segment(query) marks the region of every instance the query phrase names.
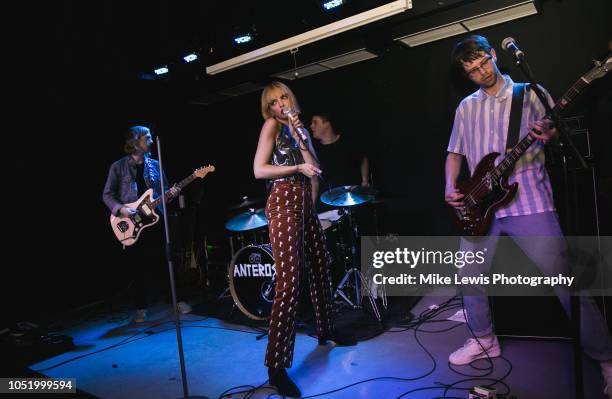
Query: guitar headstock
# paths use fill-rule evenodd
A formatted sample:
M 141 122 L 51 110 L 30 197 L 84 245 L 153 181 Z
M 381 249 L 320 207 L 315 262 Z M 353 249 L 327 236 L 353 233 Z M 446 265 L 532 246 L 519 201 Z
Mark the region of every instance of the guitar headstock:
M 202 178 L 205 177 L 208 173 L 213 172 L 215 171 L 215 167 L 212 165 L 207 165 L 209 166 L 201 167 L 199 168 L 194 171 L 194 175 L 198 178 Z
M 595 60 L 594 62 L 595 66 L 581 78 L 586 81 L 584 82 L 589 83 L 593 80 L 600 78 L 606 75 L 612 68 L 612 54 L 609 55 L 602 61 Z

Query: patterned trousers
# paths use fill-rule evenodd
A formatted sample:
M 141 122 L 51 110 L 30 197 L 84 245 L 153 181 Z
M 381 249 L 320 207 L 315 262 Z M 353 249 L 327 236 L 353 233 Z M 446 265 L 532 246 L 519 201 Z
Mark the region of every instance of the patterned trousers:
M 331 303 L 331 278 L 323 232 L 312 202 L 310 182 L 297 181 L 278 181 L 273 184 L 266 206 L 266 213 L 276 272 L 275 294 L 271 312 L 268 342 L 264 364 L 268 367 L 281 368 L 291 368 L 295 341 L 295 323 L 300 287 L 300 274 L 304 269 L 307 273 L 311 298 L 314 308 L 318 336 L 328 336 L 334 331 Z

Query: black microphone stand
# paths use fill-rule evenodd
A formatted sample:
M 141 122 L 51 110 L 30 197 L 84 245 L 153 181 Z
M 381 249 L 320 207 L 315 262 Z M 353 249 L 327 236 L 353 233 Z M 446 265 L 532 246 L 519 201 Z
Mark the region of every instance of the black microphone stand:
M 545 108 L 547 117 L 551 119 L 557 129 L 561 134 L 560 140 L 560 145 L 562 149 L 562 157 L 564 188 L 566 199 L 567 234 L 571 236 L 574 232 L 571 215 L 569 200 L 569 190 L 568 169 L 566 152 L 570 153 L 579 161 L 581 166 L 586 169 L 587 165 L 585 160 L 575 146 L 565 123 L 560 116 L 550 105 L 540 86 L 537 83 L 531 69 L 526 61 L 523 53 L 519 54 L 515 51 L 513 54 L 517 64 L 529 82 L 529 89 L 534 90 L 540 101 Z M 574 351 L 575 394 L 577 399 L 584 399 L 584 385 L 582 365 L 582 355 L 580 323 L 580 298 L 575 295 L 571 295 L 571 316 L 574 339 L 573 347 Z M 565 142 L 570 150 L 565 149 Z
M 183 393 L 183 398 L 200 399 L 209 399 L 204 396 L 189 396 L 188 384 L 187 380 L 180 324 L 180 318 L 177 306 L 174 272 L 170 237 L 166 206 L 166 198 L 164 190 L 164 176 L 162 164 L 162 155 L 159 134 L 156 138 L 157 142 L 157 146 L 159 167 L 162 204 L 162 210 L 164 222 L 165 236 L 166 240 L 165 251 L 166 258 L 168 265 L 173 310 L 174 310 L 176 334 L 180 364 Z

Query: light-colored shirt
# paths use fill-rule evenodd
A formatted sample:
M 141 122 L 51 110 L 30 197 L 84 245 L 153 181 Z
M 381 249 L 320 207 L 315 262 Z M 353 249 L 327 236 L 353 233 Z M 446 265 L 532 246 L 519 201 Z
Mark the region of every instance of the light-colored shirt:
M 505 153 L 514 81 L 507 75 L 503 75 L 505 83 L 496 95 L 488 95 L 482 88 L 463 99 L 457 108 L 453 128 L 448 147 L 449 152 L 460 154 L 466 157 L 470 174 L 473 173 L 478 163 L 483 157 L 492 152 Z M 515 197 L 507 204 L 496 211 L 496 218 L 511 216 L 526 215 L 555 210 L 549 176 L 545 167 L 545 155 L 542 144 L 536 140 L 516 163 L 514 170 L 509 177 L 509 183 L 518 182 L 519 186 Z M 536 121 L 545 116 L 545 110 L 534 91 L 525 89 L 519 135 L 519 140 L 529 133 L 528 123 Z M 554 104 L 547 91 L 543 89 L 550 105 Z M 503 159 L 502 155 L 496 159 L 496 165 Z

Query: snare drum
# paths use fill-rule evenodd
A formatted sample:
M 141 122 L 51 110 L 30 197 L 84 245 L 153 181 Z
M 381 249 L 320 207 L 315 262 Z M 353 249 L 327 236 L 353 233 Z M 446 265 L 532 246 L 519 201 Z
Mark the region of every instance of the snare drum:
M 339 221 L 344 215 L 337 210 L 331 210 L 321 213 L 319 213 L 318 216 L 324 231 L 331 227 L 339 222 Z
M 276 274 L 274 261 L 270 244 L 252 245 L 242 248 L 236 253 L 231 262 L 228 273 L 230 291 L 235 303 L 238 307 L 247 317 L 257 320 L 265 320 L 270 317 L 272 305 L 275 293 L 275 278 Z

